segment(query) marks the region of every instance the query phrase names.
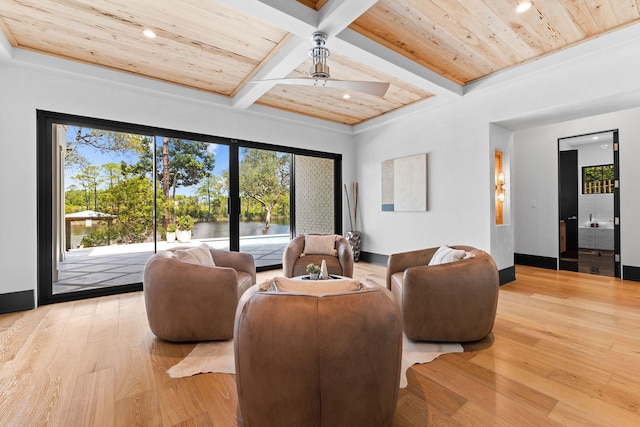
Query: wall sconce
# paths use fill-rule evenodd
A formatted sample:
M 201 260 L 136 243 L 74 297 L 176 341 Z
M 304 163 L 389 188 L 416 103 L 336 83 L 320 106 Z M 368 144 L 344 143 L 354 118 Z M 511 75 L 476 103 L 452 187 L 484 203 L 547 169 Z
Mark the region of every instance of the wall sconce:
M 505 200 L 505 176 L 503 172 L 499 172 L 497 175 L 496 180 L 496 196 L 499 202 L 503 203 Z

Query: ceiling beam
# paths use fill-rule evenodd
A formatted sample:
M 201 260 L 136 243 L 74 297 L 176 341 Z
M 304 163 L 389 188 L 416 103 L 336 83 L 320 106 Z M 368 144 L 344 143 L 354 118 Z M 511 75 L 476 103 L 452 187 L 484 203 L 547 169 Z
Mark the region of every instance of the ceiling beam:
M 319 14 L 314 10 L 296 1 L 260 0 L 218 0 L 218 1 L 238 10 L 242 11 L 266 23 L 299 36 L 309 37 L 317 28 L 318 24 Z
M 377 2 L 377 0 L 330 0 L 319 10 L 318 30 L 327 34 L 328 38 L 335 36 L 346 28 L 363 14 Z
M 463 87 L 412 61 L 400 54 L 346 27 L 346 29 L 337 36 L 332 45 L 342 54 L 391 76 L 428 91 L 433 94 L 448 99 L 456 99 L 463 96 Z
M 285 43 L 275 55 L 264 63 L 252 80 L 283 78 L 290 74 L 298 65 L 306 60 L 311 46 L 310 36 L 316 31 L 324 31 L 333 41 L 326 43 L 338 52 L 355 60 L 446 99 L 457 99 L 463 95 L 463 87 L 448 80 L 401 55 L 349 29 L 348 26 L 375 4 L 377 0 L 329 0 L 318 13 L 296 1 L 266 0 L 218 0 L 297 36 Z M 232 105 L 236 108 L 247 109 L 272 88 L 273 84 L 260 84 L 248 83 L 232 98 Z
M 281 46 L 272 58 L 265 63 L 255 75 L 252 80 L 275 79 L 285 77 L 302 62 L 306 59 L 305 55 L 309 48 L 309 41 L 293 35 L 293 37 Z M 273 87 L 276 83 L 263 83 L 257 84 L 249 82 L 232 98 L 232 107 L 246 109 Z
M 295 68 L 307 59 L 309 50 L 312 46 L 311 35 L 318 30 L 325 31 L 329 37 L 337 34 L 372 6 L 377 0 L 331 0 L 323 7 L 321 12 L 317 12 L 295 1 L 284 2 L 275 0 L 251 0 L 239 1 L 221 0 L 231 6 L 237 8 L 284 30 L 294 34 L 293 38 L 283 45 L 273 57 L 266 61 L 253 78 L 255 80 L 283 78 L 290 74 Z M 261 84 L 248 83 L 232 98 L 232 105 L 236 108 L 246 109 L 272 88 L 274 84 L 261 83 Z

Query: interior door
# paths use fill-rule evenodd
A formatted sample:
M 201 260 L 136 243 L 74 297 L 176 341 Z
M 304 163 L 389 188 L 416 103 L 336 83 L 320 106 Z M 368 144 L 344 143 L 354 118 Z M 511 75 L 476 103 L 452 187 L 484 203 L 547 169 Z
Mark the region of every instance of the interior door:
M 578 150 L 559 151 L 559 186 L 560 200 L 559 207 L 561 230 L 564 228 L 565 235 L 559 237 L 561 250 L 560 255 L 560 269 L 565 270 L 578 271 L 578 174 Z

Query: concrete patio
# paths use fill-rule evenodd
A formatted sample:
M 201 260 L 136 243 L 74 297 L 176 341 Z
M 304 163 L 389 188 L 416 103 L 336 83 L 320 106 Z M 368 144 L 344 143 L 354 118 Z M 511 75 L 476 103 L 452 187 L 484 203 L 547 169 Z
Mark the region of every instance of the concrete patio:
M 154 243 L 140 243 L 142 244 L 118 245 L 77 249 L 67 251 L 65 260 L 60 263 L 58 282 L 53 282 L 53 294 L 116 286 L 142 282 L 142 275 L 145 263 L 154 252 Z M 257 267 L 282 263 L 282 254 L 290 239 L 289 235 L 274 235 L 272 236 L 241 237 L 240 242 L 241 251 L 251 253 L 254 257 Z M 228 239 L 195 239 L 187 243 L 176 243 L 157 242 L 157 250 L 180 246 L 195 246 L 205 243 L 211 247 L 219 249 L 229 249 Z

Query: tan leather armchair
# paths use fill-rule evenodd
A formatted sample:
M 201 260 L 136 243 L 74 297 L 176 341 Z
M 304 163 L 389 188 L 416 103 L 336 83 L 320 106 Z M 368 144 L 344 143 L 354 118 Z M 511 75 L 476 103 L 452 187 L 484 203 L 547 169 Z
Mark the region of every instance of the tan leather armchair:
M 303 426 L 308 427 L 331 426 L 368 427 L 391 426 L 398 397 L 402 352 L 402 329 L 399 310 L 389 290 L 365 280 L 365 290 L 324 294 L 323 295 L 272 291 L 260 292 L 257 284 L 243 295 L 237 309 L 234 341 L 239 425 L 253 427 Z
M 286 277 L 292 277 L 306 275 L 306 266 L 311 263 L 321 266 L 323 260 L 325 260 L 329 274 L 349 277 L 353 277 L 353 254 L 350 246 L 347 240 L 343 237 L 339 235 L 335 235 L 335 255 L 304 254 L 305 250 L 305 235 L 300 235 L 290 241 L 283 254 L 283 275 Z
M 147 315 L 150 327 L 154 334 L 160 338 L 173 342 L 211 340 L 224 340 L 233 338 L 235 312 L 240 296 L 256 282 L 256 270 L 253 256 L 246 253 L 231 252 L 209 248 L 216 266 L 212 267 L 184 261 L 175 257 L 175 250 L 186 249 L 178 247 L 168 250 L 160 251 L 150 257 L 144 269 L 143 284 Z
M 486 252 L 467 246 L 453 246 L 454 249 L 461 249 L 473 253 L 475 257 L 455 262 L 429 266 L 428 264 L 438 248 L 432 248 L 394 254 L 389 257 L 387 268 L 387 286 L 392 292 L 401 309 L 405 332 L 408 339 L 425 341 L 462 342 L 477 341 L 487 336 L 493 328 L 497 308 L 499 281 L 498 269 L 492 257 Z

